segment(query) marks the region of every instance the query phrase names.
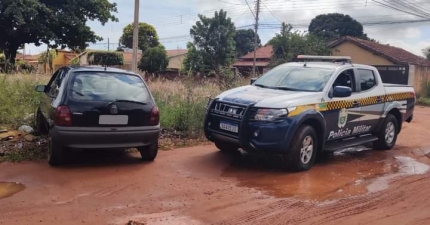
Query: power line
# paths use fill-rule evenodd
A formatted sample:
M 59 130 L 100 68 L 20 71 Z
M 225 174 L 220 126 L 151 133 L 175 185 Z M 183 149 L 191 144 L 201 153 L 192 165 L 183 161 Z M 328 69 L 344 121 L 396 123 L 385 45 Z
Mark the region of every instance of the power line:
M 271 15 L 281 23 L 283 22 L 276 16 L 274 14 L 267 6 L 264 2 L 262 2 L 263 6 L 269 11 Z
M 254 18 L 256 18 L 256 14 L 255 16 L 254 12 L 250 6 L 247 0 L 245 0 L 246 3 Z

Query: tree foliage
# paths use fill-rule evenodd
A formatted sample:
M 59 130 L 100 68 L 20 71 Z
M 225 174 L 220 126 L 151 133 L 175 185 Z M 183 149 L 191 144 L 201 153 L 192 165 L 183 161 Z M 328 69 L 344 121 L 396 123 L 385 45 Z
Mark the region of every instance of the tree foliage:
M 156 73 L 164 71 L 167 67 L 169 63 L 166 50 L 165 50 L 164 46 L 160 45 L 156 46 L 158 47 L 154 47 L 148 48 L 145 52 L 144 50 L 143 56 L 140 61 L 138 67 L 140 70 L 149 72 L 150 73 Z
M 273 46 L 273 56 L 271 64 L 273 66 L 279 65 L 279 64 L 291 61 L 297 58 L 297 56 L 302 54 L 309 55 L 330 55 L 330 50 L 323 39 L 313 34 L 306 33 L 298 31 L 292 32 L 292 26 L 288 24 L 283 23 L 281 29 L 280 33 L 278 34 L 272 39 L 268 42 Z
M 159 42 L 159 38 L 156 29 L 152 26 L 146 23 L 139 23 L 139 27 L 138 42 L 139 40 L 138 48 L 144 52 L 148 49 L 153 47 L 157 47 L 160 43 Z M 128 48 L 132 48 L 133 46 L 133 31 L 134 29 L 133 24 L 129 24 L 123 29 L 123 33 L 119 41 L 121 45 L 126 47 Z
M 218 79 L 220 79 L 220 74 L 222 67 L 228 67 L 232 62 L 235 56 L 235 38 L 236 30 L 234 24 L 228 16 L 227 18 L 227 12 L 220 10 L 219 12 L 215 12 L 214 18 L 209 18 L 203 15 L 199 15 L 200 20 L 191 28 L 190 33 L 194 40 L 194 45 L 199 52 L 200 52 L 203 59 L 208 65 L 210 69 L 214 70 Z
M 250 52 L 254 51 L 254 42 L 255 34 L 254 30 L 250 29 L 244 30 L 246 29 L 236 30 L 236 35 L 235 39 L 236 45 L 236 57 L 239 58 L 244 55 Z M 261 41 L 258 35 L 257 36 L 257 46 L 261 46 Z
M 86 49 L 88 41 L 93 43 L 103 39 L 96 35 L 86 23 L 89 20 L 99 20 L 103 26 L 107 21 L 117 21 L 117 18 L 111 14 L 117 11 L 116 3 L 110 3 L 109 0 L 93 0 L 89 1 L 71 0 L 58 0 L 54 1 L 44 0 L 0 0 L 0 26 L 2 30 L 2 35 L 0 35 L 0 50 L 3 50 L 7 58 L 14 64 L 17 51 L 19 47 L 26 43 L 31 43 L 38 46 L 44 43 L 47 44 L 52 48 L 63 48 L 68 47 L 73 50 L 78 49 Z
M 315 17 L 311 22 L 308 29 L 309 33 L 313 34 L 328 40 L 344 36 L 351 36 L 365 39 L 370 40 L 365 33 L 364 35 L 362 24 L 348 15 L 337 13 L 331 13 L 329 14 L 322 14 Z
M 426 59 L 430 60 L 430 47 L 428 47 L 422 50 L 422 52 L 423 54 Z
M 189 42 L 187 44 L 187 54 L 183 62 L 183 69 L 187 72 L 204 72 L 205 66 L 205 65 L 202 54 L 195 46 L 193 43 Z
M 88 55 L 88 63 L 91 65 L 112 66 L 119 65 L 123 65 L 124 61 L 123 53 L 104 51 L 95 51 L 93 52 L 89 52 Z

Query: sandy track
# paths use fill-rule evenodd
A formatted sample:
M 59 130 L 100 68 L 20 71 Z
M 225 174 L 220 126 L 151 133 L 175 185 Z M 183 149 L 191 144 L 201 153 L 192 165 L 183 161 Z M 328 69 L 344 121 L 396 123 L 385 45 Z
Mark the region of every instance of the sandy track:
M 275 157 L 261 157 L 247 154 L 237 157 L 221 154 L 211 145 L 162 152 L 154 163 L 141 163 L 137 155 L 108 152 L 75 153 L 72 165 L 60 168 L 51 168 L 44 162 L 36 163 L 0 164 L 0 182 L 19 182 L 25 185 L 26 189 L 8 198 L 0 199 L 0 224 L 125 224 L 130 220 L 145 222 L 151 224 L 337 224 L 430 224 L 430 174 L 426 172 L 430 163 L 430 137 L 427 127 L 430 127 L 430 109 L 418 107 L 413 123 L 405 125 L 394 150 L 386 152 L 364 151 L 353 149 L 319 161 L 311 171 L 298 174 L 287 173 L 279 169 L 281 162 Z

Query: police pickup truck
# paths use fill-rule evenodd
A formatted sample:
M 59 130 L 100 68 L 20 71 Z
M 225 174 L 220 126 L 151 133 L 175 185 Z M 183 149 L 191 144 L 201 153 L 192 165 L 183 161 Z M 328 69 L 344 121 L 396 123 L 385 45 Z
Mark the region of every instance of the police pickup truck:
M 257 79 L 250 80 L 252 84 L 229 90 L 208 101 L 207 112 L 204 123 L 205 136 L 216 145 L 219 150 L 226 152 L 236 151 L 240 148 L 248 152 L 262 152 L 282 155 L 289 169 L 295 171 L 302 171 L 310 169 L 313 165 L 316 158 L 320 153 L 369 143 L 373 143 L 373 148 L 383 150 L 392 149 L 401 130 L 403 122 L 411 122 L 416 98 L 413 87 L 409 86 L 383 83 L 377 69 L 368 65 L 351 64 L 351 57 L 307 56 L 297 56 L 297 62 L 286 63 L 272 69 Z

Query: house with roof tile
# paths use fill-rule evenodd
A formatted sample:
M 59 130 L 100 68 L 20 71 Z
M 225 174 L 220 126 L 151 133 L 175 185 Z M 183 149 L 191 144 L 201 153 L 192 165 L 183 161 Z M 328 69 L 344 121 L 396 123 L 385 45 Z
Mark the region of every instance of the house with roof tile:
M 386 44 L 382 44 L 357 38 L 355 37 L 346 36 L 332 41 L 329 44 L 332 56 L 350 56 L 352 59 L 352 63 L 371 65 L 376 67 L 381 75 L 383 82 L 388 83 L 405 84 L 414 86 L 417 93 L 423 94 L 424 85 L 430 82 L 430 60 L 427 60 L 423 57 L 418 56 L 403 49 Z
M 257 74 L 261 74 L 267 71 L 273 54 L 273 49 L 271 45 L 267 45 L 257 49 L 256 54 L 256 68 Z M 245 75 L 250 74 L 252 74 L 253 67 L 254 51 L 243 56 L 235 62 L 235 63 L 231 66 L 236 68 L 240 73 Z
M 183 66 L 183 63 L 186 56 L 188 52 L 187 49 L 177 49 L 173 50 L 167 50 L 167 56 L 169 60 L 169 63 L 167 67 L 167 70 L 172 71 L 180 72 Z

